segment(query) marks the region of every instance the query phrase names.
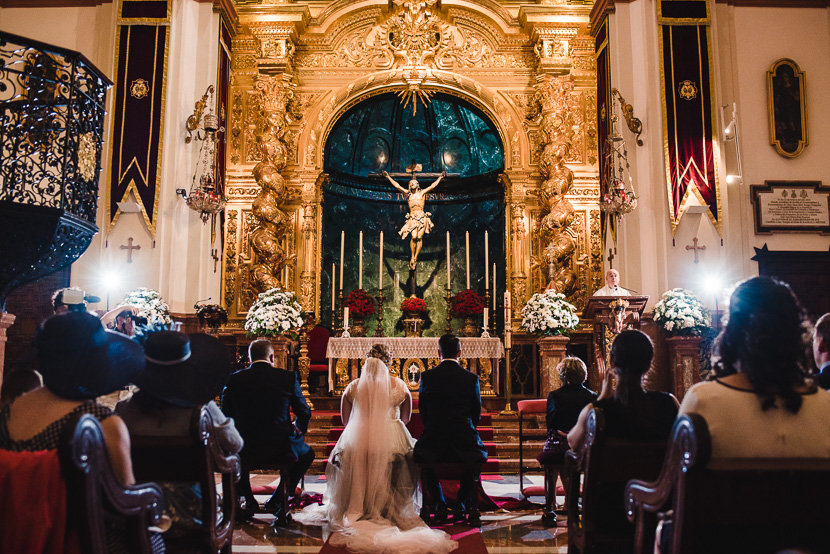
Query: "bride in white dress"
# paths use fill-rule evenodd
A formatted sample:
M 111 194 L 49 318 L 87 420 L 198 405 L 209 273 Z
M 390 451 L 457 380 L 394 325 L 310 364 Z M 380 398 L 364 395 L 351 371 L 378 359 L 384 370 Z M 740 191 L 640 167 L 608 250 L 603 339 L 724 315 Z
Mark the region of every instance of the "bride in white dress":
M 341 413 L 345 428 L 330 456 L 326 472 L 327 485 L 323 507 L 333 533 L 329 543 L 360 553 L 388 552 L 422 554 L 428 553 L 445 554 L 459 547 L 446 533 L 428 528 L 419 517 L 420 495 L 418 488 L 418 471 L 412 456 L 414 441 L 405 425 L 411 416 L 412 398 L 402 379 L 390 377 L 388 366 L 376 356 L 388 358 L 384 348 L 377 344 L 363 366 L 361 376 L 347 387 L 341 400 Z

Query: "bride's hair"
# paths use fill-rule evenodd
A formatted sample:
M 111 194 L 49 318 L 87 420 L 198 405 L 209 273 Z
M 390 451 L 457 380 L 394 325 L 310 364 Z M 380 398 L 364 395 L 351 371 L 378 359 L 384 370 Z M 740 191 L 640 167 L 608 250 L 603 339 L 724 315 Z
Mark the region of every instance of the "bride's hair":
M 390 350 L 388 349 L 386 345 L 378 343 L 373 346 L 367 354 L 367 358 L 376 358 L 382 360 L 384 363 L 389 364 L 392 358 Z

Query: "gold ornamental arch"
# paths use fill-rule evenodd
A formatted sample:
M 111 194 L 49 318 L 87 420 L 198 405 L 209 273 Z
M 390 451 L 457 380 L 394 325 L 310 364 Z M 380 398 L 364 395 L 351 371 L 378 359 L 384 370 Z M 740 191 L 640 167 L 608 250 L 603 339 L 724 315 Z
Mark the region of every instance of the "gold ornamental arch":
M 331 131 L 342 116 L 350 109 L 368 99 L 381 94 L 406 92 L 411 94 L 407 109 L 416 101 L 421 110 L 432 94 L 439 92 L 457 97 L 481 110 L 497 129 L 504 151 L 504 165 L 505 171 L 529 158 L 526 134 L 508 126 L 512 121 L 521 121 L 521 117 L 510 100 L 500 100 L 499 95 L 475 80 L 455 73 L 439 70 L 423 70 L 393 69 L 366 75 L 341 88 L 332 95 L 319 101 L 316 108 L 318 121 L 323 116 L 319 134 L 313 127 L 305 129 L 299 140 L 300 144 L 311 145 L 315 154 L 313 168 L 323 174 L 325 147 Z M 511 117 L 505 118 L 499 114 L 508 113 Z M 316 179 L 319 187 L 325 180 Z

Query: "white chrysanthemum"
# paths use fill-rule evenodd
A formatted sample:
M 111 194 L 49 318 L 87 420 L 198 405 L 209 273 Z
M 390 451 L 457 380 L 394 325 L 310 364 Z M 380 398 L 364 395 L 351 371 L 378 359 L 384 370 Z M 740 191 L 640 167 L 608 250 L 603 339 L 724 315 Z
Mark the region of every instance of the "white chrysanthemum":
M 294 294 L 290 292 L 284 292 L 277 288 L 273 288 L 258 295 L 257 299 L 248 311 L 244 327 L 249 334 L 263 336 L 276 335 L 298 330 L 303 325 L 302 308 L 294 299 Z

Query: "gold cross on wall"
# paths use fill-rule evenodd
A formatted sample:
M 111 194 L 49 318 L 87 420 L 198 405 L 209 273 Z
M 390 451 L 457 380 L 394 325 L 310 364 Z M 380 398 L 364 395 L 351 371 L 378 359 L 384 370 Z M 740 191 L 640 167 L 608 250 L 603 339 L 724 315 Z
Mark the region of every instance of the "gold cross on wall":
M 133 238 L 129 236 L 128 241 L 128 245 L 120 245 L 120 249 L 128 251 L 128 263 L 132 263 L 132 251 L 141 249 L 140 245 L 133 246 Z
M 694 263 L 699 263 L 698 252 L 700 250 L 705 250 L 707 246 L 698 246 L 698 239 L 696 236 L 693 240 L 693 246 L 689 245 L 685 246 L 685 250 L 694 250 L 695 256 Z

